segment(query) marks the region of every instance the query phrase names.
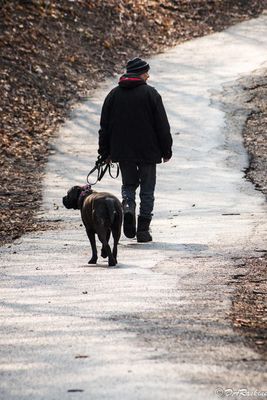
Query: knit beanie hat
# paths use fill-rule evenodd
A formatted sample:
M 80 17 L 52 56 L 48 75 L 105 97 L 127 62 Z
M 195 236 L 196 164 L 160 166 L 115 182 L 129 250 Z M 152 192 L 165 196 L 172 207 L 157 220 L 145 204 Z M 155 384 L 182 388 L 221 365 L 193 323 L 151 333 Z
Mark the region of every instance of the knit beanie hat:
M 145 61 L 140 58 L 136 57 L 135 59 L 129 60 L 126 66 L 126 72 L 128 73 L 132 73 L 140 75 L 148 71 L 150 68 L 149 64 Z

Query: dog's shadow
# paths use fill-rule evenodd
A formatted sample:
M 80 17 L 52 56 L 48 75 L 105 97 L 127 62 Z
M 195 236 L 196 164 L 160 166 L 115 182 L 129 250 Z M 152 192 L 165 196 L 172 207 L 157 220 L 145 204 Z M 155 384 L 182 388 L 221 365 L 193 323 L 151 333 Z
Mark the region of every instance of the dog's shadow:
M 99 263 L 95 264 L 87 264 L 89 263 L 79 266 L 79 268 L 86 268 L 93 269 L 93 268 L 97 269 L 101 268 L 102 269 L 118 269 L 120 267 L 120 263 L 119 263 L 114 266 L 109 266 L 107 261 L 106 263 L 101 260 Z
M 195 243 L 178 243 L 160 242 L 138 243 L 135 241 L 130 242 L 120 242 L 118 246 L 122 249 L 125 248 L 129 248 L 147 250 L 160 250 L 161 252 L 168 251 L 194 253 L 198 253 L 209 249 L 208 245 L 201 244 Z M 80 266 L 79 268 L 100 269 L 112 269 L 114 270 L 128 268 L 136 268 L 136 265 L 127 264 L 118 262 L 117 266 L 109 266 L 107 261 L 100 260 L 100 262 L 96 264 L 85 264 Z

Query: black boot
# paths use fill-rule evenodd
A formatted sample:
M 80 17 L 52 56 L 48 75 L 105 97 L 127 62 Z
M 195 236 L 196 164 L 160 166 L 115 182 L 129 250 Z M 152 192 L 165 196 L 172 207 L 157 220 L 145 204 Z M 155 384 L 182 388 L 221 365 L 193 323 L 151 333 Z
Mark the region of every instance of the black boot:
M 147 218 L 140 216 L 138 218 L 138 223 L 136 236 L 137 238 L 137 242 L 143 243 L 152 241 L 152 237 L 149 231 L 150 221 L 151 223 L 151 218 Z
M 123 201 L 122 206 L 123 204 L 123 212 L 124 216 L 123 227 L 124 235 L 129 238 L 134 238 L 136 234 L 136 224 L 135 207 L 136 207 L 134 202 L 131 202 Z

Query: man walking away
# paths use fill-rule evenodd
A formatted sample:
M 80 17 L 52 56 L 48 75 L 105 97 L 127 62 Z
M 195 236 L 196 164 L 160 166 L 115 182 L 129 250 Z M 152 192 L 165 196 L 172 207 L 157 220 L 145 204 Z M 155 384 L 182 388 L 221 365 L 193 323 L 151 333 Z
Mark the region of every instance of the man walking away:
M 120 78 L 119 83 L 107 96 L 102 107 L 99 135 L 99 153 L 106 162 L 119 162 L 122 178 L 122 201 L 124 216 L 124 233 L 126 237 L 131 238 L 137 237 L 137 242 L 148 242 L 152 240 L 149 228 L 153 214 L 154 200 L 154 193 L 156 181 L 156 164 L 168 161 L 172 155 L 172 139 L 168 121 L 161 97 L 155 88 L 147 84 L 148 74 L 150 67 L 147 62 L 138 57 L 127 62 L 126 73 Z M 135 215 L 136 201 L 136 190 L 140 185 L 140 207 L 136 232 L 136 219 Z

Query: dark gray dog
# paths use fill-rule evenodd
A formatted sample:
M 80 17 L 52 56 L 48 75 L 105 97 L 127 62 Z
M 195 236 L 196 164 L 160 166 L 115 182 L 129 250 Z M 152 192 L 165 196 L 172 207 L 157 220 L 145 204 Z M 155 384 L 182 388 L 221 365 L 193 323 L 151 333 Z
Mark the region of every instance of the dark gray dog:
M 81 213 L 81 217 L 87 233 L 92 249 L 92 257 L 88 262 L 88 264 L 96 264 L 97 260 L 97 251 L 95 237 L 96 233 L 102 244 L 101 256 L 105 258 L 108 257 L 109 266 L 115 266 L 117 263 L 117 246 L 121 234 L 122 216 L 122 207 L 120 201 L 112 194 L 104 192 L 94 192 L 89 184 L 84 186 L 75 186 L 71 188 L 63 198 L 63 203 L 66 208 L 80 209 Z M 108 243 L 109 242 L 111 231 L 114 241 L 113 250 L 111 253 L 111 249 Z

